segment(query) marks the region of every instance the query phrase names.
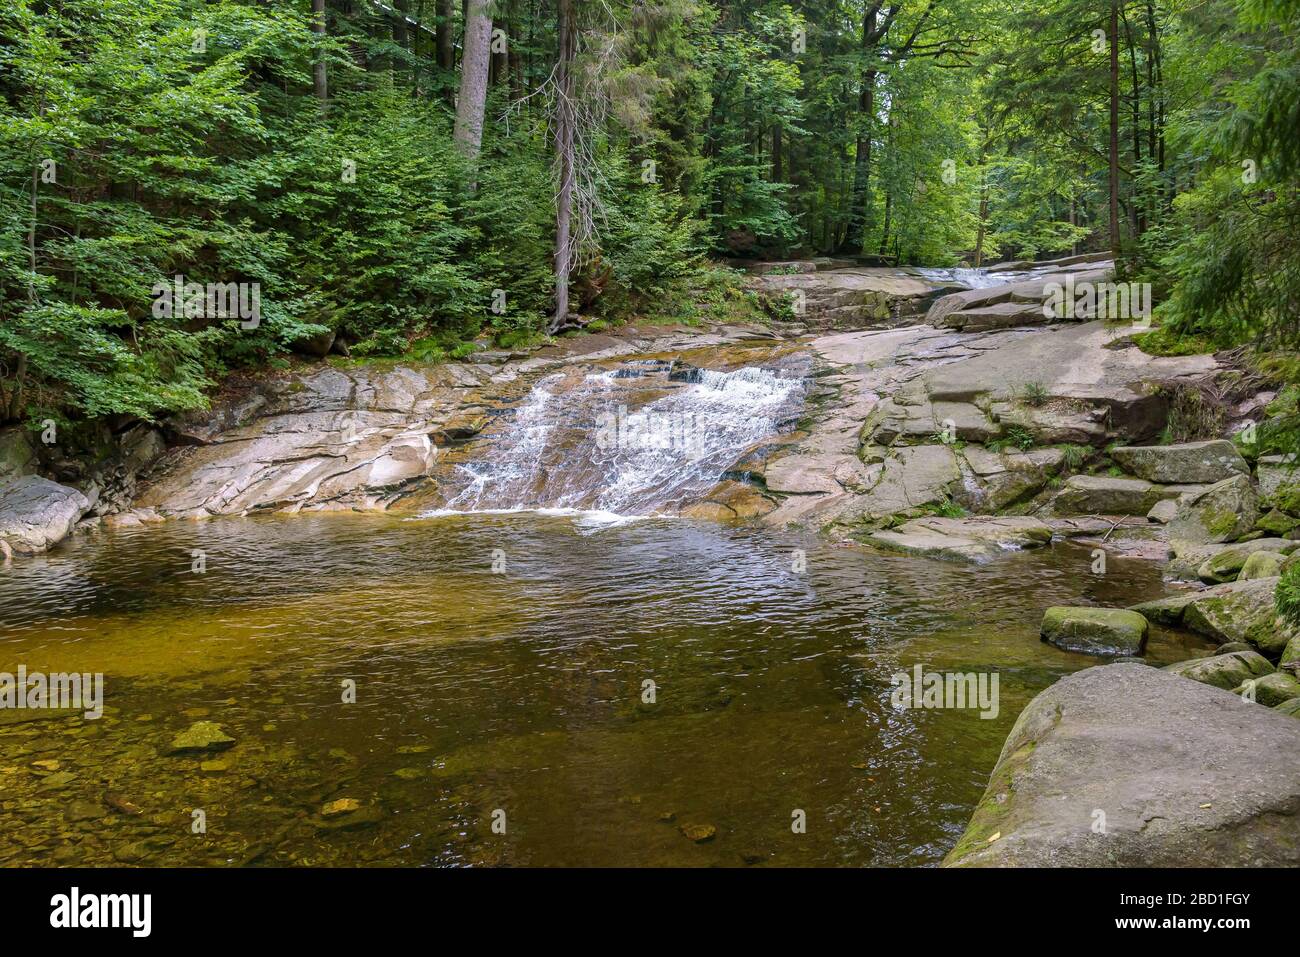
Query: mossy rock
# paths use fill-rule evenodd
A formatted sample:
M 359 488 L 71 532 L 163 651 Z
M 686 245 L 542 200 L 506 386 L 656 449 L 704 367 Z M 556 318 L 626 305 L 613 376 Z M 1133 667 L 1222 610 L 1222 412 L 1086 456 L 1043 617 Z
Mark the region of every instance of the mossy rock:
M 1278 617 L 1273 597 L 1278 579 L 1258 579 L 1217 587 L 1188 602 L 1183 614 L 1183 625 L 1218 642 L 1241 641 L 1248 643 L 1270 658 L 1279 656 L 1293 634 Z
M 1280 557 L 1299 548 L 1300 543 L 1277 538 L 1272 539 L 1262 538 L 1241 543 L 1217 551 L 1199 566 L 1197 573 L 1200 579 L 1209 583 L 1219 584 L 1236 580 L 1250 558 L 1261 552 L 1273 552 L 1277 560 L 1277 568 L 1280 569 Z M 1272 575 L 1257 574 L 1252 577 L 1275 577 L 1281 570 L 1275 570 Z
M 1300 661 L 1300 633 L 1289 639 L 1283 650 L 1280 659 L 1280 664 L 1288 664 L 1294 661 Z
M 1280 713 L 1300 718 L 1300 697 L 1295 697 L 1286 700 L 1277 705 L 1273 706 L 1274 710 Z
M 209 721 L 198 721 L 176 736 L 165 753 L 174 756 L 222 751 L 234 746 L 237 740 L 227 735 L 217 723 Z
M 1293 517 L 1276 508 L 1275 508 L 1259 518 L 1256 524 L 1256 529 L 1270 535 L 1280 537 L 1285 536 L 1294 529 L 1300 526 L 1300 518 Z
M 1281 573 L 1282 556 L 1271 552 L 1261 551 L 1251 554 L 1246 560 L 1237 576 L 1238 580 L 1246 580 L 1279 577 Z
M 1233 690 L 1237 694 L 1253 694 L 1253 700 L 1267 707 L 1275 707 L 1292 698 L 1300 697 L 1300 680 L 1285 672 L 1279 671 L 1249 680 Z
M 1094 655 L 1138 655 L 1144 650 L 1149 630 L 1148 620 L 1141 614 L 1127 609 L 1057 606 L 1045 610 L 1039 634 L 1043 640 L 1065 650 Z
M 1201 492 L 1180 497 L 1177 516 L 1167 525 L 1169 540 L 1205 544 L 1233 541 L 1250 532 L 1254 527 L 1258 517 L 1258 496 L 1249 477 L 1238 475 L 1213 485 Z
M 1268 660 L 1256 651 L 1234 652 L 1180 662 L 1165 667 L 1165 670 L 1183 677 L 1226 690 L 1231 690 L 1240 686 L 1246 681 L 1272 674 L 1275 670 Z

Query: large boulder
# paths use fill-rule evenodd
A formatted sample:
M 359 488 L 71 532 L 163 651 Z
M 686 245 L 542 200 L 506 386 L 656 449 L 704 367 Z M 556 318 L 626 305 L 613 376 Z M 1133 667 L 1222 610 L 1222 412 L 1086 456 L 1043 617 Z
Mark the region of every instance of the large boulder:
M 1234 582 L 1232 590 L 1219 591 L 1229 586 L 1220 586 L 1206 591 L 1188 603 L 1183 610 L 1181 623 L 1186 627 L 1219 642 L 1246 641 L 1269 657 L 1278 658 L 1295 631 L 1282 621 L 1276 610 L 1274 595 L 1278 579 L 1265 578 Z
M 1190 490 L 1187 486 L 1160 485 L 1141 479 L 1086 475 L 1075 475 L 1067 479 L 1052 501 L 1052 510 L 1059 514 L 1147 515 L 1155 504 L 1166 499 L 1173 499 Z
M 1065 459 L 1065 452 L 1059 448 L 1037 448 L 1026 451 L 1013 451 L 991 452 L 978 445 L 969 445 L 960 453 L 975 477 L 975 482 L 965 483 L 954 491 L 954 499 L 974 511 L 983 513 L 996 512 L 1039 492 L 1060 469 Z
M 1163 483 L 1212 484 L 1239 475 L 1249 475 L 1249 466 L 1232 443 L 1226 439 L 1159 446 L 1140 446 L 1118 447 L 1111 450 L 1111 457 L 1127 471 L 1146 480 Z
M 1201 491 L 1179 496 L 1177 514 L 1167 525 L 1169 540 L 1195 543 L 1220 543 L 1233 541 L 1252 530 L 1258 518 L 1258 496 L 1249 476 L 1238 475 L 1212 485 Z
M 45 550 L 62 540 L 91 507 L 91 502 L 79 491 L 38 476 L 24 476 L 0 488 L 0 553 L 34 554 Z
M 1180 676 L 1226 690 L 1237 688 L 1246 681 L 1273 673 L 1275 669 L 1262 655 L 1254 651 L 1237 651 L 1181 662 L 1166 666 L 1164 670 Z
M 1144 649 L 1149 629 L 1147 619 L 1141 614 L 1125 609 L 1056 606 L 1047 609 L 1042 620 L 1040 633 L 1043 640 L 1065 650 L 1094 655 L 1139 655 Z
M 1030 702 L 1016 722 L 965 833 L 944 861 L 945 866 L 1125 867 L 1300 866 L 1300 721 L 1264 707 L 1247 707 L 1229 692 L 1136 663 L 1118 663 L 1086 669 L 1061 679 Z

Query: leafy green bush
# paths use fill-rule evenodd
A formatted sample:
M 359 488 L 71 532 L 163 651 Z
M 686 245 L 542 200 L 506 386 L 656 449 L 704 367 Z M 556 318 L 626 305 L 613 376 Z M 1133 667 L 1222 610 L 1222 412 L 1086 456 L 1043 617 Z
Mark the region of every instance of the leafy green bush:
M 1294 626 L 1300 626 L 1300 564 L 1292 564 L 1279 580 L 1275 593 L 1275 599 L 1277 610 L 1287 622 Z

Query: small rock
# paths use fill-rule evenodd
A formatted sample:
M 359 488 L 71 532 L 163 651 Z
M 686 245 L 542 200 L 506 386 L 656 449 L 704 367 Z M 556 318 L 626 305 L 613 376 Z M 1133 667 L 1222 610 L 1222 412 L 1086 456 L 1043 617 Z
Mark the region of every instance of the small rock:
M 360 809 L 361 805 L 358 800 L 350 798 L 341 798 L 327 803 L 322 807 L 321 812 L 322 817 L 326 818 L 330 818 L 349 813 L 354 812 Z
M 57 771 L 43 778 L 37 789 L 39 791 L 57 790 L 65 787 L 78 777 L 77 773 L 65 771 Z
M 1147 518 L 1162 524 L 1167 524 L 1176 517 L 1178 509 L 1177 502 L 1171 499 L 1166 499 L 1155 504 L 1147 513 Z
M 224 773 L 230 769 L 230 761 L 222 759 L 214 759 L 201 762 L 200 766 L 200 770 L 206 773 Z
M 105 810 L 100 806 L 88 801 L 78 800 L 70 803 L 64 812 L 64 819 L 72 823 L 101 818 L 105 815 Z
M 715 826 L 710 824 L 690 824 L 686 825 L 682 825 L 679 829 L 682 834 L 690 840 L 697 844 L 707 842 L 713 840 L 716 835 L 717 831 Z
M 59 770 L 61 764 L 59 760 L 53 759 L 44 759 L 31 762 L 31 767 L 39 772 L 50 773 Z
M 175 737 L 166 753 L 172 756 L 225 750 L 236 744 L 236 739 L 227 735 L 218 724 L 208 721 L 197 721 L 185 731 Z
M 425 773 L 422 769 L 408 767 L 400 768 L 392 773 L 399 778 L 405 780 L 414 780 L 423 777 Z

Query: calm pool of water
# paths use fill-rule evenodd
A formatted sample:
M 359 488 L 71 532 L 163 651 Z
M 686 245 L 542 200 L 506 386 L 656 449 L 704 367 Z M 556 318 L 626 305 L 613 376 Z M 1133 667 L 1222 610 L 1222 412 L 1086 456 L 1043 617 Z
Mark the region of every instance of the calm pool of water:
M 601 528 L 565 517 L 484 515 L 427 519 L 339 514 L 187 522 L 102 532 L 0 571 L 0 670 L 104 672 L 105 714 L 99 721 L 50 712 L 0 712 L 0 864 L 299 865 L 925 865 L 937 863 L 957 839 L 1016 716 L 1029 698 L 1064 673 L 1096 663 L 1039 642 L 1041 609 L 1059 603 L 1127 604 L 1162 592 L 1158 565 L 1112 558 L 1105 578 L 1091 575 L 1088 550 L 1064 544 L 979 567 L 884 555 L 793 533 L 663 519 Z M 976 710 L 905 710 L 891 705 L 890 675 L 919 663 L 927 669 L 999 674 L 1000 713 L 985 721 Z M 174 735 L 200 720 L 216 721 L 238 743 L 218 755 L 175 757 L 164 754 Z M 1202 646 L 1157 633 L 1147 657 L 1178 661 Z M 682 832 L 692 824 L 713 827 L 713 838 L 698 844 Z M 347 798 L 358 811 L 323 817 L 322 806 Z M 806 571 L 794 572 L 795 549 L 806 550 Z M 806 833 L 791 830 L 796 810 L 806 815 Z M 207 571 L 194 573 L 194 550 L 202 551 Z M 194 834 L 197 809 L 207 830 Z M 356 703 L 342 701 L 354 681 Z

